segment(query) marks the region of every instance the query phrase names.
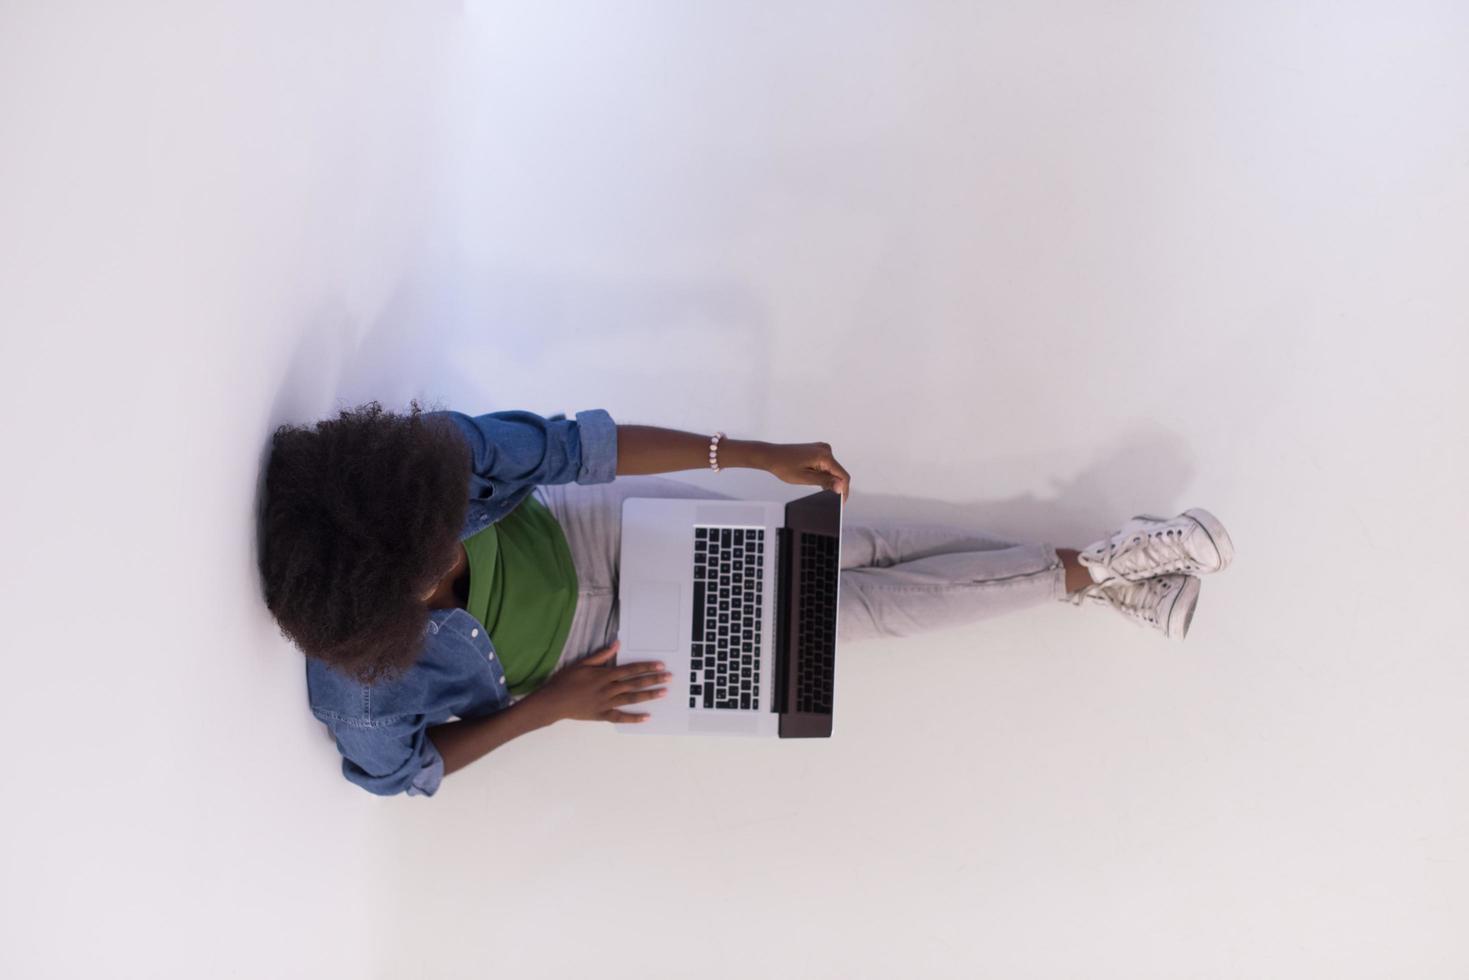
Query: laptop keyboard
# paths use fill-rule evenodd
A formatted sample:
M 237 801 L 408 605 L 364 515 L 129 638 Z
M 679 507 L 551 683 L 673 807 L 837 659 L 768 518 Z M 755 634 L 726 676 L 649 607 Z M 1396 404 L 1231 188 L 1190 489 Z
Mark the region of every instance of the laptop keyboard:
M 764 528 L 695 525 L 693 620 L 689 707 L 711 709 L 759 709 L 761 643 L 760 639 L 763 595 Z
M 801 712 L 832 714 L 837 603 L 838 543 L 836 536 L 803 532 L 800 536 L 800 614 L 799 665 L 796 688 L 796 710 Z

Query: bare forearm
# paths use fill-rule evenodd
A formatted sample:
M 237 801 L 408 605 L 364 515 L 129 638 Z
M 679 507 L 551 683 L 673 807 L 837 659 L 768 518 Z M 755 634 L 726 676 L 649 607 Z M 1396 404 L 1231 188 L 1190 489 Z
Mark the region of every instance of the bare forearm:
M 560 719 L 551 706 L 533 692 L 508 708 L 484 718 L 456 721 L 428 728 L 428 735 L 443 758 L 445 775 L 464 767 L 514 738 L 551 724 Z
M 621 475 L 641 475 L 700 469 L 709 466 L 708 453 L 712 433 L 702 434 L 642 425 L 617 425 L 618 455 L 616 474 Z M 759 441 L 724 438 L 718 442 L 719 467 L 766 468 L 766 455 L 770 444 Z

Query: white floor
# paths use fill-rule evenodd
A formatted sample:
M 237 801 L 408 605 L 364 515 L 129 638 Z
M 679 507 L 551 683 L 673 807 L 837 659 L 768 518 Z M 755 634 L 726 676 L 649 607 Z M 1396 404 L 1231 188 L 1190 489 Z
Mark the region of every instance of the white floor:
M 1462 632 L 1469 236 L 1469 7 L 1444 3 L 664 3 L 4 4 L 0 13 L 0 401 L 3 411 L 4 778 L 0 780 L 0 973 L 8 977 L 1191 978 L 1459 978 L 1469 975 L 1469 660 Z M 413 397 L 468 410 L 608 408 L 617 419 L 776 440 L 829 440 L 855 477 L 849 520 L 917 516 L 1081 546 L 1133 513 L 1206 505 L 1227 521 L 1241 552 L 1235 568 L 1207 583 L 1188 643 L 1173 647 L 1099 609 L 1042 608 L 943 635 L 843 652 L 836 738 L 817 744 L 621 739 L 606 726 L 566 723 L 498 750 L 428 799 L 374 799 L 341 780 L 333 747 L 306 711 L 301 661 L 268 620 L 254 570 L 252 507 L 269 432 L 372 397 L 399 408 Z M 756 493 L 788 488 L 741 473 Z

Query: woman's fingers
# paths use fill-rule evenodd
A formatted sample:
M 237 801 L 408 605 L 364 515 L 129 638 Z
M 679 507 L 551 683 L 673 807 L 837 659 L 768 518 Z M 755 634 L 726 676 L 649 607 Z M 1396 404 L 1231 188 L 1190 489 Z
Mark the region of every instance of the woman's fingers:
M 610 644 L 581 659 L 581 663 L 591 666 L 596 666 L 608 663 L 615 655 L 620 647 L 620 640 L 615 640 Z
M 849 486 L 848 478 L 838 471 L 839 467 L 828 468 L 824 467 L 817 471 L 820 475 L 815 482 L 823 488 L 837 493 L 846 498 Z
M 834 457 L 829 443 L 818 442 L 810 445 L 810 452 L 804 465 L 805 475 L 799 482 L 813 483 L 831 491 L 839 493 L 845 502 L 850 489 L 850 475 Z
M 622 711 L 615 709 L 608 709 L 601 716 L 604 720 L 615 723 L 634 723 L 646 721 L 650 716 L 646 713 L 635 713 Z
M 842 495 L 845 500 L 849 493 L 850 489 L 850 475 L 840 464 L 833 460 L 833 466 L 839 479 L 839 485 L 833 488 Z
M 832 457 L 828 456 L 820 465 L 820 469 L 832 475 L 827 488 L 842 495 L 845 501 L 850 488 L 850 476 L 843 466 Z
M 617 666 L 611 674 L 611 679 L 616 680 L 626 679 L 640 675 L 665 671 L 665 664 L 657 661 L 645 661 Z
M 634 704 L 662 697 L 668 693 L 668 688 L 660 688 L 653 690 L 643 690 L 619 694 L 612 698 L 610 703 L 617 706 Z
M 673 676 L 671 672 L 658 672 L 609 682 L 605 690 L 610 694 L 621 694 L 629 691 L 647 688 L 670 682 Z

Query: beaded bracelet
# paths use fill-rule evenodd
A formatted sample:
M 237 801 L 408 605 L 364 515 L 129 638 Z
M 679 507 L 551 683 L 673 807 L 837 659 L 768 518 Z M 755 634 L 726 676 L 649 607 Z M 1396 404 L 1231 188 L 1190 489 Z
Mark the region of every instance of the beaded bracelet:
M 714 472 L 718 472 L 720 468 L 717 457 L 719 440 L 725 436 L 724 431 L 718 431 L 711 439 L 710 445 L 709 460 L 710 467 Z

